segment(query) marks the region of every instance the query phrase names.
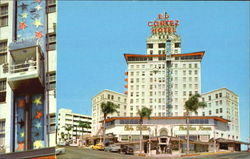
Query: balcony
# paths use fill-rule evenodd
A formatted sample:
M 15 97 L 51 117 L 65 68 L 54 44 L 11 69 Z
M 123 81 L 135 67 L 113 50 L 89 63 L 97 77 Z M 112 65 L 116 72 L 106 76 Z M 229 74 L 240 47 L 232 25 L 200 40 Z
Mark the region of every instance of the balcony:
M 127 84 L 123 86 L 126 88 L 128 88 L 128 84 Z
M 10 87 L 14 90 L 20 89 L 35 88 L 43 88 L 44 84 L 44 61 L 43 54 L 41 50 L 40 46 L 35 39 L 31 39 L 27 40 L 16 42 L 10 44 L 9 49 L 11 56 L 9 60 L 9 65 L 8 80 Z

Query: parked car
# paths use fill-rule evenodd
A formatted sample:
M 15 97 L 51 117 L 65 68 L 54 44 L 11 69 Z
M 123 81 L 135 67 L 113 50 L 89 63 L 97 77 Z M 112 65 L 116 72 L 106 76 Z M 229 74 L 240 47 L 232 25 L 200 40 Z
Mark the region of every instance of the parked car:
M 92 147 L 93 150 L 104 150 L 104 148 L 103 144 L 99 143 L 100 144 L 97 144 L 93 146 Z
M 105 147 L 104 150 L 104 151 L 115 152 L 120 152 L 121 149 L 119 145 L 113 144 L 110 145 Z
M 123 146 L 121 150 L 121 152 L 125 153 L 126 154 L 133 154 L 134 152 L 133 148 L 128 146 Z
M 66 146 L 66 142 L 62 141 L 61 141 L 56 144 L 59 146 Z
M 55 153 L 57 155 L 65 153 L 65 148 L 60 147 L 59 149 L 57 146 Z

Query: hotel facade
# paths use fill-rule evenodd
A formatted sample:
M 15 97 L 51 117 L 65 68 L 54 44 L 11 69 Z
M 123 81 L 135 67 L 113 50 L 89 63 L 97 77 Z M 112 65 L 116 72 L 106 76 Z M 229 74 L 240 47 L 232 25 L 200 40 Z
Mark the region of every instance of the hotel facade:
M 123 115 L 122 110 L 118 108 L 119 115 L 110 115 L 106 122 L 106 134 L 111 134 L 116 137 L 121 142 L 128 142 L 139 140 L 139 130 L 143 129 L 142 134 L 146 140 L 151 136 L 157 137 L 162 136 L 170 136 L 174 137 L 185 138 L 187 132 L 185 110 L 185 102 L 193 95 L 198 93 L 202 95 L 201 100 L 207 103 L 207 108 L 199 109 L 197 113 L 191 113 L 190 126 L 190 139 L 199 142 L 207 142 L 216 139 L 223 139 L 223 143 L 217 145 L 217 149 L 221 148 L 225 149 L 229 148 L 224 139 L 238 142 L 240 137 L 239 118 L 239 98 L 235 93 L 226 88 L 219 89 L 201 94 L 201 64 L 205 51 L 199 51 L 188 53 L 181 53 L 181 37 L 176 33 L 176 29 L 179 24 L 179 20 L 170 20 L 169 16 L 166 12 L 165 14 L 159 14 L 155 21 L 148 21 L 148 25 L 151 29 L 152 33 L 146 40 L 146 54 L 123 54 L 127 63 L 128 69 L 125 73 L 126 89 L 124 98 L 128 98 L 124 104 L 125 114 Z M 93 128 L 103 120 L 96 110 L 100 107 L 100 103 L 106 101 L 99 99 L 99 106 L 96 102 L 98 95 L 92 99 L 92 109 L 94 122 L 93 123 Z M 139 128 L 139 118 L 137 113 L 143 107 L 152 108 L 151 120 L 144 119 L 143 127 Z M 239 150 L 239 144 L 232 149 Z M 214 147 L 210 143 L 210 147 Z
M 68 109 L 61 108 L 59 111 L 58 118 L 58 125 L 57 138 L 57 142 L 63 142 L 68 140 L 68 138 L 70 138 L 74 140 L 79 139 L 79 136 L 81 136 L 92 133 L 91 132 L 91 128 L 86 128 L 84 129 L 78 126 L 80 121 L 85 122 L 89 122 L 91 126 L 92 121 L 92 117 L 90 116 L 80 114 L 76 113 L 73 113 L 72 110 Z M 68 126 L 71 126 L 72 128 L 68 133 L 66 129 L 64 128 Z
M 15 152 L 42 148 L 55 146 L 56 136 L 56 86 L 56 58 L 57 54 L 56 47 L 56 42 L 57 4 L 56 0 L 11 0 L 1 0 L 0 3 L 0 143 L 4 148 L 4 152 Z
M 179 24 L 179 20 L 168 20 L 169 16 L 167 14 L 163 15 L 159 14 L 158 20 L 147 23 L 152 30 L 152 35 L 147 38 L 147 55 L 139 54 L 123 54 L 128 65 L 128 69 L 125 88 L 128 90 L 124 92 L 128 95 L 127 106 L 127 112 L 129 116 L 138 116 L 137 111 L 143 107 L 147 107 L 153 109 L 152 116 L 183 116 L 185 112 L 184 105 L 185 101 L 192 95 L 197 93 L 201 93 L 201 62 L 205 52 L 201 51 L 189 53 L 181 53 L 181 37 L 176 33 L 176 29 Z

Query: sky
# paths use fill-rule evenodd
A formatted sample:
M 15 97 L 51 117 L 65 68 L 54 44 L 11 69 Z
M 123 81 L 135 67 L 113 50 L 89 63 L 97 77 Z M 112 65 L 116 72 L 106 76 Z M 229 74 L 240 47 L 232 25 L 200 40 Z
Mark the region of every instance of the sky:
M 91 115 L 91 98 L 105 89 L 116 91 L 122 93 L 125 91 L 124 84 L 126 84 L 124 80 L 127 67 L 123 53 L 146 54 L 146 38 L 152 33 L 146 23 L 155 19 L 159 13 L 167 12 L 172 20 L 180 19 L 180 24 L 176 32 L 182 37 L 182 53 L 186 53 L 200 51 L 206 51 L 202 61 L 201 71 L 202 93 L 211 91 L 220 88 L 227 88 L 236 93 L 239 97 L 240 114 L 241 136 L 241 140 L 245 141 L 250 134 L 249 129 L 249 102 L 249 59 L 249 41 L 249 2 L 233 2 L 229 1 L 223 2 L 206 2 L 202 1 L 184 2 L 179 1 L 175 2 L 159 1 L 150 2 L 126 1 L 121 2 L 111 1 L 88 2 L 78 1 L 59 1 L 58 10 L 57 39 L 58 43 L 57 82 L 57 109 L 64 108 L 68 108 L 73 110 L 73 112 Z

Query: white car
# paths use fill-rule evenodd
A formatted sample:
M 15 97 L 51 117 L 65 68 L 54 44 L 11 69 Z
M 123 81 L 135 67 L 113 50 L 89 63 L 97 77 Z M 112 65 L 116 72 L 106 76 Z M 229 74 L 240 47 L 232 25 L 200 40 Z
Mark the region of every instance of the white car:
M 56 148 L 55 154 L 57 155 L 65 153 L 65 148 Z
M 57 145 L 60 146 L 66 146 L 66 142 L 60 141 L 62 142 L 58 142 Z

